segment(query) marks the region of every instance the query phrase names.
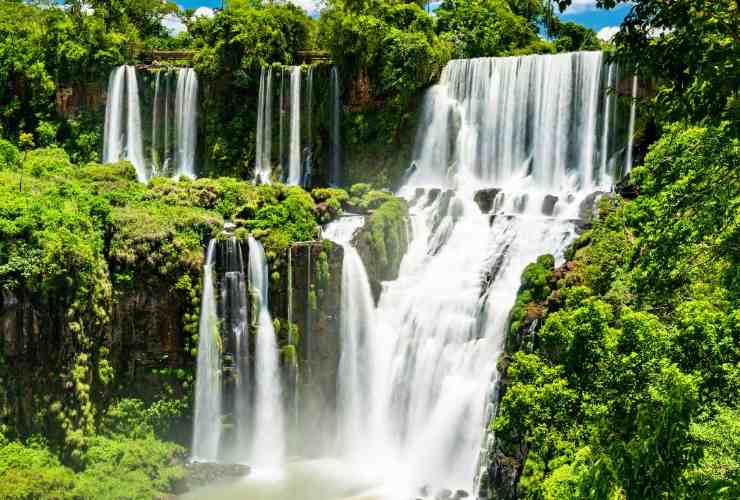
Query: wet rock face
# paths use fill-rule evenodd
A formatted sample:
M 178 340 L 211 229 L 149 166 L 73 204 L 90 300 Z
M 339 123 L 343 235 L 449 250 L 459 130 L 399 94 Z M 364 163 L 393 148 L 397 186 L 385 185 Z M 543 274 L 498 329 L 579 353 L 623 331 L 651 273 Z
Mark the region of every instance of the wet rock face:
M 482 213 L 487 214 L 493 209 L 495 200 L 497 196 L 501 190 L 498 188 L 488 188 L 477 191 L 474 196 L 474 200 L 479 207 Z
M 599 191 L 597 191 L 586 196 L 581 202 L 579 206 L 578 218 L 583 221 L 589 223 L 592 221 L 596 213 L 596 209 L 599 201 L 606 193 Z
M 150 400 L 163 393 L 165 384 L 180 387 L 167 377 L 155 374 L 163 368 L 194 369 L 194 359 L 186 349 L 185 318 L 192 308 L 189 298 L 172 291 L 171 284 L 161 283 L 142 283 L 130 288 L 114 288 L 114 299 L 106 312 L 109 320 L 94 333 L 98 347 L 90 353 L 92 366 L 97 366 L 100 349 L 106 349 L 106 359 L 115 372 L 115 386 L 126 388 L 122 395 Z M 35 415 L 48 409 L 43 397 L 60 398 L 69 393 L 68 374 L 80 347 L 75 341 L 76 334 L 69 330 L 64 304 L 48 303 L 24 290 L 3 293 L 0 304 L 0 349 L 7 365 L 14 367 L 2 381 L 5 390 L 0 396 L 0 405 L 7 410 L 3 418 L 22 435 L 27 432 L 38 432 L 40 423 Z M 102 386 L 94 378 L 95 404 L 102 404 L 110 395 L 111 386 Z M 172 437 L 184 443 L 188 442 L 189 429 L 177 427 Z M 57 437 L 58 429 L 53 426 L 45 431 L 52 439 Z
M 298 330 L 298 350 L 299 410 L 304 427 L 313 431 L 301 433 L 301 442 L 296 445 L 312 452 L 322 449 L 322 439 L 334 424 L 336 401 L 336 380 L 339 363 L 340 345 L 341 298 L 342 267 L 345 250 L 340 246 L 328 240 L 295 244 L 291 249 L 291 280 L 292 288 L 288 288 L 287 271 L 283 272 L 280 284 L 275 286 L 271 283 L 271 308 L 273 316 L 283 325 L 287 325 L 289 301 L 291 306 L 291 320 Z M 295 373 L 284 367 L 284 376 L 289 380 L 296 380 Z M 295 386 L 293 382 L 288 382 L 286 391 L 291 392 Z

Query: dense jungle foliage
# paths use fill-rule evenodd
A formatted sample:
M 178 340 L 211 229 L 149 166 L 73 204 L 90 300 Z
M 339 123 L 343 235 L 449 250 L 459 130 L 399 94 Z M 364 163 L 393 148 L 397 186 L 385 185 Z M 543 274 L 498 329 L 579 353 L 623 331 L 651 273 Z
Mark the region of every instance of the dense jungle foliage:
M 240 238 L 251 232 L 264 242 L 270 259 L 278 259 L 290 242 L 316 239 L 319 227 L 343 208 L 373 212 L 374 225 L 362 237 L 383 268 L 397 266 L 405 245 L 399 227 L 406 207 L 387 192 L 369 187 L 394 188 L 411 161 L 417 111 L 423 91 L 435 82 L 449 59 L 599 49 L 655 84 L 656 94 L 641 100 L 637 137 L 640 161 L 628 180 L 629 201 L 615 195 L 602 199 L 598 219 L 575 243 L 563 268 L 546 256 L 526 269 L 501 366 L 505 370 L 501 406 L 491 425 L 505 455 L 519 459 L 518 496 L 533 498 L 731 498 L 740 497 L 740 350 L 740 182 L 738 166 L 739 3 L 734 0 L 637 0 L 612 43 L 600 42 L 593 31 L 553 17 L 554 2 L 535 0 L 444 0 L 433 15 L 420 2 L 383 0 L 328 0 L 315 19 L 291 4 L 231 0 L 212 17 L 200 17 L 162 0 L 66 1 L 67 9 L 52 1 L 0 0 L 0 298 L 20 297 L 41 314 L 35 358 L 21 366 L 8 363 L 9 345 L 0 352 L 0 498 L 153 498 L 179 489 L 188 442 L 181 428 L 189 426 L 203 250 L 207 239 L 220 232 L 225 218 L 238 220 Z M 130 164 L 100 165 L 107 76 L 115 65 L 141 63 L 150 50 L 178 48 L 194 51 L 193 62 L 203 85 L 201 110 L 206 179 L 178 181 L 156 178 L 147 185 L 138 184 Z M 251 185 L 259 71 L 265 65 L 301 64 L 304 50 L 327 51 L 341 74 L 347 191 Z M 136 375 L 112 368 L 126 356 L 115 348 L 114 316 L 126 300 L 151 286 L 177 304 L 176 326 L 184 332 L 186 358 L 166 360 L 168 368 Z M 163 19 L 179 15 L 188 30 L 174 37 L 162 26 Z M 62 349 L 46 353 L 43 340 L 51 337 Z M 596 0 L 601 7 L 612 8 L 622 0 Z M 53 360 L 53 367 L 34 366 L 34 359 Z
M 738 438 L 740 355 L 740 193 L 740 142 L 725 123 L 716 127 L 670 126 L 629 178 L 641 195 L 629 202 L 617 196 L 605 196 L 600 203 L 598 221 L 569 248 L 567 264 L 555 269 L 553 256 L 543 256 L 524 271 L 507 343 L 505 388 L 498 416 L 491 424 L 505 453 L 523 460 L 518 495 L 529 498 L 736 498 L 740 493 L 740 448 Z

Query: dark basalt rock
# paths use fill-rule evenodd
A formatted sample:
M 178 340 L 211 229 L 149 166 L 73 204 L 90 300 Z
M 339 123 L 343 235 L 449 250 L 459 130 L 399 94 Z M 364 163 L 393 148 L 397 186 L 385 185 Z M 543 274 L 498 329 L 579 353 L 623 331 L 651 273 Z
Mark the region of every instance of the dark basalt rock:
M 443 191 L 439 188 L 433 188 L 431 189 L 430 189 L 427 195 L 427 200 L 424 206 L 428 206 L 432 204 L 437 198 L 441 193 Z
M 558 197 L 553 195 L 547 194 L 543 201 L 541 210 L 544 215 L 551 216 L 554 214 L 554 208 L 558 201 Z
M 482 213 L 487 214 L 493 209 L 496 196 L 502 191 L 498 188 L 488 188 L 477 191 L 474 195 L 474 200 L 479 207 Z

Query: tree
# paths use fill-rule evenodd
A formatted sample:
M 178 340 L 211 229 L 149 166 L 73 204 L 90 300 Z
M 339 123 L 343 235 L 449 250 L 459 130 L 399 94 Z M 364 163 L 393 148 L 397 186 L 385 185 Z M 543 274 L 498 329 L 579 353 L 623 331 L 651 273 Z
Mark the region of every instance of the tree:
M 456 48 L 456 57 L 463 58 L 499 56 L 507 55 L 516 50 L 534 43 L 537 38 L 536 31 L 527 19 L 513 12 L 506 0 L 444 0 L 436 12 L 438 33 L 453 41 Z
M 634 67 L 643 78 L 659 81 L 659 86 L 656 98 L 658 114 L 665 120 L 683 120 L 717 122 L 728 118 L 737 128 L 738 118 L 738 89 L 740 85 L 740 44 L 738 38 L 740 31 L 740 3 L 736 0 L 639 0 L 634 2 L 631 10 L 613 41 L 616 47 L 615 59 L 624 65 Z M 597 5 L 603 8 L 611 8 L 627 0 L 597 0 Z M 571 0 L 560 0 L 559 5 L 562 11 L 571 4 Z

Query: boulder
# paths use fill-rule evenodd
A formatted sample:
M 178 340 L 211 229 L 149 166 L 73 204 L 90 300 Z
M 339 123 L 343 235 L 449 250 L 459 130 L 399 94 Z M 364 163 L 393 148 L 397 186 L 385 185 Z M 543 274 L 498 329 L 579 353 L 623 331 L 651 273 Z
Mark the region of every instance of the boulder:
M 558 197 L 550 194 L 545 196 L 543 201 L 541 210 L 544 215 L 549 216 L 553 216 L 555 207 L 558 201 Z
M 474 200 L 479 207 L 482 213 L 487 214 L 493 209 L 495 200 L 497 196 L 501 190 L 498 188 L 488 188 L 477 191 L 474 195 Z

